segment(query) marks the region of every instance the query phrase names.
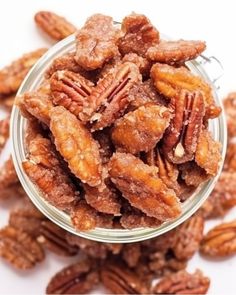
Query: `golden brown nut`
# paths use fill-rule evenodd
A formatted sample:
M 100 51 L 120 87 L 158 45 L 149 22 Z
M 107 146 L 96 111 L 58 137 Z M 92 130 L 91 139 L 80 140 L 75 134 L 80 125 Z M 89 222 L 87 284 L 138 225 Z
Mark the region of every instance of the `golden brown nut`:
M 140 107 L 134 111 L 127 114 L 123 117 L 116 121 L 112 133 L 112 139 L 114 143 L 118 150 L 136 154 L 141 151 L 147 152 L 153 148 L 154 148 L 158 141 L 162 138 L 166 128 L 169 126 L 171 115 L 170 111 L 165 107 L 150 103 Z
M 148 49 L 147 54 L 146 54 L 149 59 L 153 61 L 162 63 L 171 64 L 178 64 L 183 63 L 189 60 L 194 59 L 198 56 L 205 50 L 206 46 L 205 42 L 201 41 L 185 40 L 179 40 L 177 41 L 163 41 L 161 42 L 157 45 Z
M 18 89 L 23 80 L 30 69 L 37 61 L 47 50 L 48 49 L 43 48 L 31 52 L 24 55 L 18 59 L 14 61 L 8 66 L 0 70 L 0 94 L 8 95 L 11 94 L 15 93 Z
M 154 84 L 159 92 L 168 98 L 172 98 L 177 96 L 180 90 L 187 90 L 191 92 L 198 91 L 202 92 L 204 99 L 206 111 L 206 118 L 213 118 L 218 117 L 221 111 L 221 108 L 215 105 L 214 96 L 213 98 L 212 90 L 208 84 L 200 77 L 193 75 L 189 70 L 184 67 L 176 68 L 172 66 L 165 64 L 155 63 L 151 70 L 151 76 L 153 80 Z
M 0 154 L 5 145 L 9 137 L 9 132 L 10 118 L 8 115 L 7 117 L 1 120 L 0 121 Z
M 224 170 L 232 172 L 236 172 L 236 143 L 234 142 L 229 142 L 227 146 L 226 156 L 224 164 Z
M 76 55 L 75 59 L 80 66 L 87 70 L 92 70 L 97 69 L 102 67 L 104 63 L 112 58 L 118 54 L 118 49 L 116 44 L 118 39 L 120 35 L 120 31 L 113 26 L 113 21 L 111 17 L 100 14 L 95 14 L 88 18 L 84 26 L 77 32 L 76 39 Z
M 146 16 L 139 14 L 132 13 L 131 15 L 125 17 L 122 22 L 122 31 L 126 34 L 120 38 L 118 44 L 120 52 L 124 55 L 131 52 L 136 53 L 142 56 L 144 56 L 147 50 L 152 46 L 159 43 L 159 33 L 155 27 L 154 27 Z
M 131 62 L 135 64 L 136 64 L 139 69 L 140 72 L 144 78 L 148 78 L 150 73 L 150 71 L 152 64 L 148 59 L 139 55 L 135 53 L 129 53 L 123 56 L 122 62 Z
M 19 182 L 14 166 L 11 155 L 3 164 L 1 167 L 0 172 L 0 188 L 1 192 L 6 189 L 10 188 Z M 1 193 L 0 196 L 1 198 Z
M 76 27 L 64 18 L 52 12 L 48 11 L 40 11 L 35 14 L 35 15 L 34 19 L 38 27 L 46 33 L 52 38 L 58 41 L 63 39 L 72 34 L 76 31 Z
M 101 174 L 102 170 L 101 163 L 101 159 L 99 153 L 99 148 L 98 144 L 92 137 L 90 133 L 82 123 L 72 114 L 63 107 L 56 107 L 52 109 L 50 114 L 51 116 L 50 128 L 55 139 L 55 144 L 57 149 L 65 160 L 67 161 L 69 167 L 72 172 L 77 177 L 83 182 L 88 184 L 91 186 L 96 186 L 100 184 L 102 179 Z
M 117 188 L 121 191 L 123 195 L 132 205 L 148 215 L 163 221 L 177 217 L 181 211 L 179 202 L 174 192 L 166 187 L 162 180 L 157 175 L 157 168 L 146 165 L 141 160 L 130 154 L 120 153 L 115 153 L 111 159 L 109 165 L 111 179 Z

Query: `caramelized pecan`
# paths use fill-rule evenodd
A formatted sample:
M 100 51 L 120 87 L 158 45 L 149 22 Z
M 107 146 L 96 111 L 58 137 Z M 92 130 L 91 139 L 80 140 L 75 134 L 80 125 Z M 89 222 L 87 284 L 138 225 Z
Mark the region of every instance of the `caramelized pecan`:
M 11 155 L 9 158 L 9 159 L 6 160 L 2 166 L 0 170 L 0 191 L 10 188 L 15 185 L 18 184 L 19 181 L 16 173 L 12 159 Z
M 0 154 L 5 145 L 9 137 L 9 128 L 10 122 L 10 118 L 9 116 L 1 120 L 0 121 Z
M 65 38 L 70 35 L 74 33 L 76 31 L 76 27 L 69 22 L 64 18 L 52 12 L 48 11 L 40 11 L 36 13 L 34 18 L 37 25 L 37 26 L 50 36 L 52 38 L 58 41 Z
M 4 258 L 15 267 L 19 269 L 29 269 L 34 267 L 37 263 L 41 262 L 44 258 L 44 254 L 43 250 L 39 244 L 26 233 L 11 226 L 7 226 L 0 230 L 0 256 Z
M 208 277 L 207 276 L 206 278 L 200 270 L 196 270 L 193 274 L 191 274 L 184 270 L 183 270 L 176 273 L 169 275 L 165 277 L 153 287 L 152 292 L 154 294 L 206 294 L 210 285 L 210 281 Z
M 203 254 L 208 256 L 217 257 L 221 257 L 234 254 L 236 253 L 236 221 L 234 220 L 235 221 L 220 224 L 209 231 L 204 237 L 201 244 L 200 251 Z
M 86 294 L 93 289 L 95 285 L 99 282 L 98 274 L 94 267 L 93 261 L 88 260 L 84 260 L 69 266 L 63 269 L 56 274 L 52 278 L 48 284 L 46 290 L 46 294 Z
M 226 156 L 224 164 L 224 170 L 227 171 L 232 172 L 236 172 L 236 143 L 234 142 L 229 142 L 227 146 Z
M 129 267 L 133 268 L 137 265 L 140 258 L 142 254 L 141 249 L 141 244 L 139 243 L 130 243 L 128 244 L 124 244 L 122 251 L 122 257 L 123 259 Z
M 81 114 L 81 119 L 85 121 L 89 121 L 93 123 L 92 130 L 96 130 L 101 129 L 110 125 L 118 118 L 122 115 L 124 111 L 127 107 L 129 102 L 129 91 L 133 84 L 140 80 L 140 75 L 137 66 L 131 63 L 127 62 L 118 67 L 115 71 L 107 75 L 102 79 L 98 82 L 97 86 L 92 89 L 92 93 L 88 99 L 88 107 L 83 109 L 83 114 Z
M 196 151 L 199 135 L 200 134 L 205 110 L 204 105 L 204 100 L 203 96 L 201 92 L 197 92 L 191 93 L 187 91 L 182 90 L 179 95 L 175 97 L 172 101 L 172 106 L 174 110 L 174 117 L 171 122 L 169 127 L 163 139 L 163 144 L 162 148 L 164 153 L 168 158 L 171 162 L 179 164 L 184 163 L 193 159 Z
M 235 121 L 236 111 L 236 92 L 232 92 L 227 95 L 227 96 L 223 101 L 227 119 L 227 130 L 230 138 L 236 136 L 236 125 Z

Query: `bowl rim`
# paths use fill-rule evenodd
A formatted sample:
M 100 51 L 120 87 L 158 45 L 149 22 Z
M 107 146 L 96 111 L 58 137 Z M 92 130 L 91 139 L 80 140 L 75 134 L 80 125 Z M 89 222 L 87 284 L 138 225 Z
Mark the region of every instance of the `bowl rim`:
M 23 187 L 29 197 L 36 207 L 53 222 L 64 229 L 74 234 L 94 241 L 114 243 L 127 243 L 140 241 L 152 238 L 161 235 L 174 228 L 183 222 L 196 212 L 197 210 L 209 196 L 215 185 L 221 172 L 226 151 L 227 139 L 227 134 L 226 121 L 222 101 L 218 98 L 217 91 L 215 86 L 208 76 L 201 64 L 201 56 L 197 59 L 186 63 L 191 70 L 201 76 L 211 85 L 214 96 L 217 103 L 222 109 L 222 113 L 218 118 L 211 120 L 209 125 L 213 132 L 213 137 L 222 144 L 221 153 L 222 161 L 221 161 L 217 175 L 206 182 L 198 189 L 185 202 L 181 204 L 182 212 L 180 216 L 170 221 L 165 222 L 156 228 L 119 229 L 112 229 L 96 228 L 93 230 L 85 232 L 77 231 L 73 226 L 70 221 L 69 215 L 48 203 L 44 198 L 40 196 L 41 193 L 24 172 L 21 163 L 26 157 L 26 153 L 24 146 L 23 131 L 27 120 L 21 116 L 19 108 L 14 104 L 11 116 L 10 131 L 10 135 L 12 146 L 12 157 L 16 172 Z M 20 95 L 27 91 L 31 91 L 40 84 L 39 79 L 48 67 L 54 58 L 62 55 L 67 52 L 71 51 L 75 46 L 75 36 L 74 34 L 57 43 L 46 52 L 31 69 L 22 83 L 16 95 Z

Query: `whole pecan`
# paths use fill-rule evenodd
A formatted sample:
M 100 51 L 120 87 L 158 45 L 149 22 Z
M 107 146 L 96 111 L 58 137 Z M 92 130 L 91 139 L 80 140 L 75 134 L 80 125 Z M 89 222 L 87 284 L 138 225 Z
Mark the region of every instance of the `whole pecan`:
M 48 11 L 40 11 L 36 13 L 34 18 L 36 23 L 38 26 L 40 28 L 52 38 L 59 41 L 59 40 L 63 39 L 72 34 L 76 31 L 76 27 L 69 22 L 64 18 L 52 12 Z
M 56 225 L 50 221 L 45 221 L 41 222 L 39 229 L 37 240 L 40 244 L 51 251 L 60 256 L 72 256 L 77 254 L 78 252 L 78 248 L 69 244 L 66 239 L 66 231 Z
M 74 264 L 73 264 L 63 269 L 56 274 L 52 278 L 48 284 L 46 290 L 46 294 L 86 294 L 94 288 L 94 287 L 99 281 L 98 273 L 94 268 L 96 265 L 94 261 L 90 260 L 84 260 Z
M 76 116 L 79 116 L 80 113 L 86 105 L 86 101 L 87 97 L 91 94 L 93 83 L 83 77 L 79 73 L 75 73 L 68 70 L 62 70 L 54 73 L 50 80 L 50 86 L 52 94 L 54 104 L 63 106 Z
M 136 273 L 128 269 L 124 265 L 120 265 L 117 263 L 108 262 L 108 263 L 104 265 L 101 271 L 101 279 L 103 284 L 108 290 L 114 294 L 146 294 L 148 291 L 147 287 L 141 281 L 141 277 L 140 279 Z
M 220 257 L 235 254 L 236 252 L 236 221 L 234 220 L 235 221 L 220 224 L 209 231 L 204 237 L 201 244 L 200 250 L 202 254 L 214 257 Z
M 194 157 L 203 121 L 204 113 L 205 113 L 204 100 L 203 96 L 201 92 L 197 92 L 191 93 L 185 90 L 182 90 L 179 95 L 175 97 L 172 101 L 172 106 L 174 110 L 174 117 L 171 122 L 169 126 L 163 139 L 163 144 L 162 148 L 164 153 L 168 158 L 172 162 L 178 164 L 186 162 L 192 160 Z
M 205 277 L 201 271 L 200 270 L 196 270 L 193 274 L 191 274 L 184 270 L 183 270 L 176 273 L 169 275 L 165 277 L 159 282 L 154 286 L 152 290 L 153 294 L 206 294 L 210 285 L 210 281 L 208 277 Z
M 93 124 L 92 128 L 93 132 L 95 130 L 102 129 L 110 125 L 118 118 L 122 115 L 124 111 L 127 107 L 129 102 L 129 90 L 136 82 L 140 80 L 140 74 L 137 66 L 130 62 L 126 62 L 121 65 L 117 67 L 114 71 L 108 74 L 102 79 L 98 82 L 97 86 L 93 88 L 91 94 L 88 99 L 88 107 L 84 108 L 81 118 L 84 121 L 89 121 Z
M 37 263 L 41 262 L 44 258 L 44 252 L 40 245 L 32 238 L 25 232 L 15 228 L 11 226 L 7 226 L 0 230 L 0 255 L 4 258 L 15 267 L 19 269 L 29 269 L 34 267 Z

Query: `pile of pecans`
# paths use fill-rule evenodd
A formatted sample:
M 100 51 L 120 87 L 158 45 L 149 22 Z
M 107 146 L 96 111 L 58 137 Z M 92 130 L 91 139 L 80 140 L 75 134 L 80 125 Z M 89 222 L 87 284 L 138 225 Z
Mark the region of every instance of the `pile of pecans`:
M 110 59 L 111 52 L 116 52 L 116 47 L 110 47 L 117 32 L 106 33 L 107 38 L 98 49 L 98 58 L 86 59 L 88 46 L 80 49 L 81 55 L 70 54 L 54 61 L 47 73 L 48 78 L 37 93 L 25 94 L 21 101 L 22 111 L 29 119 L 26 140 L 28 144 L 29 161 L 24 162 L 25 169 L 31 178 L 37 180 L 46 198 L 59 208 L 69 210 L 76 199 L 78 203 L 72 214 L 75 226 L 79 227 L 86 216 L 87 229 L 97 225 L 131 228 L 137 226 L 155 226 L 161 223 L 159 219 L 148 216 L 147 212 L 134 208 L 134 197 L 128 190 L 128 181 L 135 191 L 138 186 L 129 179 L 130 175 L 139 177 L 143 182 L 140 189 L 148 188 L 147 193 L 152 192 L 146 179 L 159 179 L 159 185 L 168 191 L 172 190 L 173 197 L 184 201 L 193 188 L 216 172 L 219 159 L 213 161 L 218 153 L 218 144 L 213 142 L 206 127 L 206 120 L 215 116 L 219 110 L 210 100 L 208 96 L 204 118 L 201 131 L 197 138 L 197 144 L 206 147 L 207 155 L 194 146 L 196 138 L 188 135 L 193 128 L 186 128 L 182 134 L 179 123 L 183 124 L 183 116 L 173 116 L 178 108 L 178 114 L 189 116 L 191 104 L 206 98 L 205 86 L 198 80 L 194 81 L 191 73 L 178 65 L 171 52 L 173 47 L 177 57 L 186 58 L 194 58 L 200 49 L 184 51 L 176 51 L 175 44 L 169 44 L 171 50 L 163 56 L 159 50 L 164 51 L 162 43 L 147 48 L 143 44 L 139 47 L 136 41 L 137 34 L 148 36 L 145 42 L 152 40 L 157 31 L 151 25 L 144 16 L 132 15 L 124 19 L 123 26 L 127 27 L 139 18 L 140 24 L 136 29 L 129 30 L 119 41 L 119 51 L 124 57 L 115 57 L 103 66 L 101 70 L 94 69 L 89 71 L 83 67 L 96 67 L 101 62 L 100 55 Z M 236 195 L 234 185 L 236 178 L 236 145 L 232 139 L 236 136 L 236 93 L 231 93 L 224 101 L 228 119 L 229 141 L 224 169 L 212 194 L 198 212 L 177 228 L 159 237 L 143 242 L 127 244 L 113 244 L 93 242 L 73 235 L 56 226 L 36 209 L 25 194 L 16 175 L 11 157 L 5 163 L 0 171 L 0 203 L 15 197 L 15 204 L 10 212 L 8 225 L 0 230 L 0 256 L 17 269 L 26 270 L 34 267 L 45 259 L 46 249 L 60 256 L 75 256 L 75 263 L 58 272 L 49 282 L 46 289 L 47 294 L 81 294 L 88 293 L 100 283 L 110 292 L 116 294 L 206 294 L 211 281 L 198 269 L 192 275 L 186 271 L 188 260 L 199 250 L 201 255 L 213 257 L 227 257 L 236 253 L 236 221 L 220 224 L 203 236 L 204 224 L 207 219 L 224 216 L 236 203 Z M 114 77 L 116 61 L 119 67 L 125 63 L 134 68 L 138 59 L 144 82 L 140 82 L 129 90 L 130 99 L 124 115 L 119 113 L 112 130 L 108 127 L 96 128 L 108 120 L 100 120 L 110 103 L 98 106 L 103 113 L 96 112 L 92 115 L 94 120 L 85 126 L 70 110 L 78 110 L 84 94 L 88 91 L 87 82 L 96 83 L 95 72 L 102 82 L 104 77 Z M 87 147 L 101 157 L 102 166 L 108 166 L 112 177 L 103 179 L 105 186 L 104 191 L 98 191 L 96 174 L 96 169 L 88 163 L 84 170 L 77 170 L 81 173 L 92 167 L 95 174 L 84 174 L 79 178 L 86 179 L 87 183 L 82 183 L 70 172 L 70 163 L 66 164 L 65 157 L 60 156 L 54 146 L 58 148 L 61 135 L 59 126 L 69 132 L 75 132 L 88 140 L 80 142 L 79 148 L 83 150 Z M 0 71 L 0 104 L 10 112 L 15 93 L 26 73 L 44 50 L 38 50 L 24 56 L 7 67 Z M 37 24 L 55 39 L 59 40 L 74 32 L 75 28 L 63 18 L 51 12 L 39 12 L 35 18 Z M 164 93 L 158 94 L 147 74 L 145 64 L 156 58 L 159 62 L 170 63 L 175 66 L 160 64 L 150 72 L 154 75 L 168 76 L 169 80 L 156 79 L 155 87 L 173 92 L 177 91 L 176 85 L 182 85 L 183 81 L 181 77 L 190 77 L 190 86 L 201 85 L 202 92 L 188 93 L 194 89 L 181 90 L 179 100 L 170 100 L 172 111 Z M 144 147 L 155 145 L 161 136 L 155 127 L 153 137 L 149 137 L 151 128 L 158 124 L 166 133 L 165 148 L 158 143 L 158 149 L 140 150 L 134 139 L 142 140 L 141 132 L 147 135 Z M 9 115 L 0 122 L 0 153 L 4 149 L 9 136 Z M 90 44 L 95 36 L 90 24 L 78 32 L 78 38 Z M 122 208 L 127 210 L 122 211 L 122 223 L 108 214 L 98 213 L 99 206 L 108 210 Z M 174 127 L 183 135 L 174 142 L 170 135 Z M 137 137 L 132 134 L 133 119 L 137 120 Z M 62 81 L 66 81 L 61 95 L 60 71 L 64 71 L 67 76 L 62 75 Z M 132 70 L 126 74 L 125 88 L 129 83 L 133 74 Z M 77 100 L 70 101 L 66 93 L 77 93 Z M 130 132 L 131 140 L 122 133 L 125 124 Z M 78 77 L 87 84 L 70 84 Z M 134 163 L 138 167 L 135 175 L 128 163 Z M 54 180 L 55 186 L 45 185 L 45 179 Z M 55 81 L 55 90 L 52 102 L 50 88 Z M 140 131 L 139 117 L 146 123 Z M 119 207 L 115 207 L 118 195 L 122 202 Z M 68 102 L 62 107 L 54 107 L 62 102 Z M 112 157 L 113 148 L 120 150 Z M 84 116 L 92 113 L 90 107 Z M 184 163 L 179 163 L 180 158 L 188 161 Z M 128 197 L 122 199 L 120 191 Z M 86 40 L 89 29 L 91 38 Z M 112 200 L 107 203 L 106 195 Z M 185 44 L 181 40 L 180 49 Z M 208 153 L 208 143 L 212 149 Z M 110 138 L 113 142 L 110 149 Z M 132 49 L 135 53 L 127 53 Z M 144 55 L 148 52 L 149 59 Z M 94 194 L 98 197 L 95 201 Z M 59 140 L 55 134 L 59 134 Z
M 28 92 L 17 97 L 16 102 L 28 124 L 26 131 L 25 145 L 27 150 L 27 158 L 22 164 L 24 171 L 41 192 L 43 198 L 56 207 L 68 213 L 75 228 L 80 231 L 87 231 L 97 227 L 130 229 L 140 227 L 156 227 L 166 221 L 173 220 L 181 214 L 181 205 L 193 192 L 197 187 L 217 174 L 220 159 L 220 144 L 213 139 L 208 129 L 208 121 L 219 116 L 221 108 L 215 105 L 212 89 L 202 78 L 194 75 L 184 63 L 195 58 L 204 51 L 206 44 L 201 41 L 168 41 L 160 39 L 159 32 L 144 15 L 132 14 L 124 18 L 120 28 L 114 26 L 112 17 L 98 14 L 89 17 L 81 29 L 75 31 L 76 50 L 54 59 L 47 70 L 42 84 L 34 91 Z M 43 12 L 36 15 L 36 23 L 47 32 L 51 31 L 51 37 L 64 36 L 76 29 L 54 15 Z M 63 33 L 59 34 L 60 28 Z

